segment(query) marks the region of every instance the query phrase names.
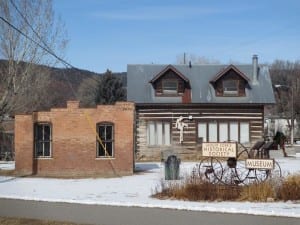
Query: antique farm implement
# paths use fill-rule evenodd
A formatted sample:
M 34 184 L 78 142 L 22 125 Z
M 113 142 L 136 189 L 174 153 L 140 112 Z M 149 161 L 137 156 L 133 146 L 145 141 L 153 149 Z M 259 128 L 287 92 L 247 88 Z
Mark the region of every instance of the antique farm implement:
M 220 142 L 216 143 L 206 142 L 202 144 L 202 152 L 203 158 L 194 170 L 201 176 L 213 183 L 219 183 L 231 185 L 235 184 L 235 185 L 244 183 L 245 184 L 255 181 L 264 181 L 273 176 L 281 176 L 281 169 L 279 165 L 275 160 L 270 158 L 269 151 L 272 143 L 258 142 L 250 149 L 237 142 Z

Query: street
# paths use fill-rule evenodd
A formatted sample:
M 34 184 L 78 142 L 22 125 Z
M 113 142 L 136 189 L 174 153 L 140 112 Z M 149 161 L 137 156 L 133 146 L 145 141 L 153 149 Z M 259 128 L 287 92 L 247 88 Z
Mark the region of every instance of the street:
M 191 225 L 195 224 L 200 225 L 276 225 L 296 225 L 300 224 L 300 219 L 298 218 L 260 216 L 241 214 L 230 214 L 192 211 L 154 208 L 124 207 L 112 206 L 62 203 L 35 201 L 31 201 L 8 199 L 0 199 L 0 216 L 30 218 L 63 221 L 91 224 L 108 225 Z

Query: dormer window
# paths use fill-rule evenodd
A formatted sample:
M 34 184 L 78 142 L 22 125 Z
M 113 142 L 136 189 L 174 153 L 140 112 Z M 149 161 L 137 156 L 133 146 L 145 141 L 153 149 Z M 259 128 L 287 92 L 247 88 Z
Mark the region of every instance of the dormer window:
M 178 92 L 178 82 L 177 80 L 173 80 L 165 79 L 166 80 L 162 80 L 162 88 L 163 94 L 171 94 L 171 95 L 179 93 Z
M 155 96 L 158 97 L 173 97 L 177 99 L 182 98 L 182 102 L 186 102 L 184 103 L 190 102 L 190 84 L 189 79 L 188 79 L 180 72 L 175 68 L 173 66 L 169 65 L 153 77 L 153 79 L 149 81 L 152 85 L 155 92 Z
M 223 94 L 226 95 L 238 95 L 239 85 L 239 81 L 237 80 L 223 80 Z
M 215 93 L 217 97 L 242 97 L 246 96 L 246 88 L 249 88 L 249 78 L 237 68 L 235 66 L 231 65 L 224 69 L 219 72 L 210 82 L 213 86 L 215 90 Z

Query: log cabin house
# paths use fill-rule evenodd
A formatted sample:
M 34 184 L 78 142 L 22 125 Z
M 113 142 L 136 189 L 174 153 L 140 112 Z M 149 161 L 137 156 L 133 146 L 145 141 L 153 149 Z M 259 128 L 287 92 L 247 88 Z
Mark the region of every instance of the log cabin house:
M 184 159 L 196 159 L 201 156 L 201 142 L 210 142 L 237 141 L 246 145 L 250 145 L 256 141 L 263 138 L 264 126 L 264 105 L 275 103 L 274 95 L 268 67 L 258 64 L 258 58 L 255 54 L 252 59 L 252 64 L 244 65 L 160 65 L 153 64 L 145 65 L 128 65 L 127 72 L 127 100 L 136 103 L 136 115 L 135 152 L 137 160 L 160 160 L 165 153 L 172 152 Z

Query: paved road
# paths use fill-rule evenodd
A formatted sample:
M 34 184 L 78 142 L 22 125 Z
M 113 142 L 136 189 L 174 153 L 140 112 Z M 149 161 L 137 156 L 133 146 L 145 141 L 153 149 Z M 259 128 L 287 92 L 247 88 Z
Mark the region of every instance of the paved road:
M 63 203 L 56 203 L 36 201 L 30 201 L 7 199 L 0 199 L 0 216 L 17 217 L 43 219 L 91 224 L 108 225 L 191 225 L 195 224 L 200 225 L 284 225 L 300 225 L 300 219 L 298 218 L 277 217 L 259 216 L 234 214 L 215 213 L 165 209 L 151 208 L 125 207 L 75 204 Z

